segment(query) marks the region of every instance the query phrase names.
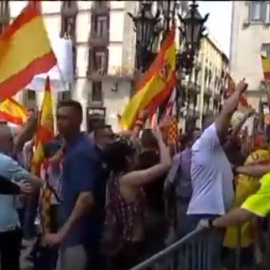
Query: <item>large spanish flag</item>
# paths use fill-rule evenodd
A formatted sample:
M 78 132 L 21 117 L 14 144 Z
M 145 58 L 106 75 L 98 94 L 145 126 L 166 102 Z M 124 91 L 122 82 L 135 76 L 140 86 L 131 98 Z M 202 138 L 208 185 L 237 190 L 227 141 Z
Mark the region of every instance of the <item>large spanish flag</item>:
M 44 154 L 43 147 L 44 143 L 48 142 L 52 140 L 54 136 L 54 127 L 53 108 L 52 97 L 50 87 L 50 82 L 48 77 L 46 81 L 43 101 L 40 114 L 38 126 L 37 131 L 35 137 L 35 148 L 33 156 L 31 162 L 31 171 L 37 175 L 41 174 L 40 173 L 40 167 L 44 160 Z
M 132 97 L 125 109 L 120 121 L 120 125 L 123 130 L 127 130 L 132 128 L 139 112 L 143 110 L 147 109 L 150 115 L 154 114 L 161 103 L 169 97 L 176 83 L 175 69 L 176 67 L 176 49 L 174 40 L 175 38 L 175 27 L 169 33 L 167 37 L 162 44 L 159 53 L 147 72 L 143 76 L 136 88 L 135 94 Z
M 264 56 L 261 55 L 261 60 L 263 72 L 265 80 L 270 81 L 270 59 L 269 61 L 268 57 Z
M 9 122 L 19 125 L 21 125 L 26 122 L 27 118 L 27 111 L 22 105 L 18 103 L 12 98 L 8 98 L 0 104 L 0 120 L 3 121 L 3 120 Z
M 0 100 L 4 100 L 14 95 L 24 87 L 29 84 L 35 75 L 49 71 L 56 63 L 56 59 L 51 47 L 43 21 L 40 9 L 40 5 L 33 4 L 30 0 L 29 3 L 23 10 L 19 16 L 8 26 L 0 37 Z

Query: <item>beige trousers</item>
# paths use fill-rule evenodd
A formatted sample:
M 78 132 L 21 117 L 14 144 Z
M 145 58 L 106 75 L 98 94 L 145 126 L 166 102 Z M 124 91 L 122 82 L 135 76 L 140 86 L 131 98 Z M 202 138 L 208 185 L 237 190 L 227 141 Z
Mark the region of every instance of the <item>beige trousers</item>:
M 86 270 L 87 268 L 87 255 L 85 249 L 82 245 L 78 245 L 80 246 L 69 247 L 64 249 L 60 249 L 57 264 L 56 270 Z

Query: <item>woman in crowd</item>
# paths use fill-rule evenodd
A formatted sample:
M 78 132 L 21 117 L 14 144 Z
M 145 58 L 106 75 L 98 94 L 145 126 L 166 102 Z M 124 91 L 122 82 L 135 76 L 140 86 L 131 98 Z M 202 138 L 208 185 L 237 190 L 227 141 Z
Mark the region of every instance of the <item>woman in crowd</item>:
M 114 255 L 111 261 L 112 265 L 112 269 L 123 270 L 129 269 L 140 261 L 144 252 L 145 226 L 144 222 L 145 218 L 145 202 L 143 189 L 144 185 L 154 180 L 163 175 L 169 170 L 171 163 L 171 159 L 170 154 L 162 138 L 160 131 L 155 131 L 154 135 L 158 142 L 160 157 L 159 163 L 145 170 L 136 170 L 137 164 L 138 153 L 132 143 L 132 142 L 126 139 L 120 138 L 110 145 L 107 150 L 108 160 L 109 165 L 112 170 L 111 178 L 108 183 L 107 204 L 107 226 L 104 233 L 108 235 L 108 231 L 114 227 L 114 239 L 111 244 L 114 248 Z M 118 232 L 117 238 L 116 231 Z

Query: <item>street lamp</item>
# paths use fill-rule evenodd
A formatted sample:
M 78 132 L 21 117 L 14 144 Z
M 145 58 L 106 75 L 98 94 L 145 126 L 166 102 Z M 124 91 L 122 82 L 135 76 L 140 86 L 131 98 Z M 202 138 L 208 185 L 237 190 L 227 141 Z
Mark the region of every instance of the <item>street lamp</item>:
M 189 10 L 184 18 L 179 14 L 178 15 L 181 25 L 179 28 L 181 35 L 179 35 L 179 43 L 183 42 L 182 38 L 184 38 L 184 52 L 179 57 L 180 67 L 185 67 L 187 73 L 192 72 L 194 59 L 195 56 L 198 52 L 200 47 L 201 39 L 205 36 L 204 33 L 205 29 L 204 25 L 208 18 L 209 14 L 206 14 L 203 19 L 198 10 L 198 5 L 195 0 L 191 2 Z
M 179 44 L 183 44 L 183 50 L 178 53 L 178 57 L 177 66 L 180 83 L 177 85 L 180 85 L 180 89 L 178 88 L 176 100 L 181 101 L 185 100 L 186 108 L 185 108 L 187 116 L 189 116 L 189 97 L 192 97 L 192 94 L 188 91 L 192 83 L 192 73 L 194 66 L 194 60 L 199 51 L 202 38 L 205 36 L 205 29 L 204 25 L 208 18 L 209 14 L 206 14 L 204 18 L 199 14 L 198 8 L 198 4 L 193 0 L 189 7 L 189 9 L 185 17 L 182 17 L 179 13 L 178 15 L 181 25 L 179 28 L 180 32 L 179 39 Z M 185 122 L 189 125 L 186 127 L 187 131 L 189 126 L 192 129 L 194 126 L 196 117 L 195 116 L 195 108 L 196 104 L 195 101 L 198 98 L 193 98 L 194 102 L 194 107 L 192 115 L 192 121 Z M 183 75 L 188 75 L 188 80 L 187 85 L 183 92 L 181 84 L 181 79 L 185 76 Z M 193 96 L 197 95 L 196 90 Z M 179 107 L 177 111 L 179 114 Z M 176 103 L 179 104 L 179 102 Z
M 162 12 L 164 19 L 163 27 L 164 35 L 163 35 L 165 39 L 165 36 L 170 30 L 175 17 L 175 14 L 178 9 L 179 5 L 178 1 L 173 0 L 166 0 L 158 2 L 158 5 Z
M 160 12 L 158 9 L 154 15 L 153 10 L 153 1 L 140 1 L 140 7 L 138 12 L 135 16 L 129 12 L 128 15 L 132 18 L 134 25 L 134 30 L 136 33 L 136 69 L 141 70 L 139 71 L 145 72 L 149 66 L 153 56 L 152 49 L 153 45 L 161 30 L 159 26 L 160 22 Z

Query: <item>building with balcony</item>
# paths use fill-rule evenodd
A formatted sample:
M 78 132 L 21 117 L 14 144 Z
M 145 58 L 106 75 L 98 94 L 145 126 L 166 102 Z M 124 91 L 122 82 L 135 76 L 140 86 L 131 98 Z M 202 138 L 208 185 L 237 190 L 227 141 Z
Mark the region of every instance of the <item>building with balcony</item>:
M 210 34 L 202 40 L 201 49 L 199 54 L 198 61 L 201 72 L 198 78 L 198 82 L 200 86 L 200 116 L 200 120 L 202 120 L 204 116 L 210 113 L 216 114 L 220 111 L 223 100 L 224 88 L 229 68 L 229 60 L 216 41 L 212 35 Z
M 60 100 L 72 98 L 80 101 L 85 109 L 85 114 L 83 128 L 86 128 L 86 124 L 90 115 L 94 113 L 103 114 L 106 118 L 107 122 L 117 129 L 118 124 L 117 114 L 121 113 L 129 99 L 132 86 L 134 68 L 135 46 L 135 33 L 133 30 L 133 22 L 127 14 L 128 12 L 135 13 L 137 6 L 137 1 L 42 1 L 42 10 L 46 27 L 50 38 L 59 37 L 71 39 L 73 44 L 73 55 L 75 79 L 74 85 L 70 85 L 69 92 L 54 93 L 55 104 Z M 0 29 L 4 28 L 8 21 L 16 17 L 27 3 L 27 1 L 1 1 L 0 10 L 6 16 L 2 16 L 5 20 L 1 20 Z M 41 103 L 43 94 L 30 89 L 26 89 L 18 94 L 18 100 L 22 102 L 28 107 L 35 107 Z M 9 20 L 5 19 L 9 16 Z
M 229 60 L 216 41 L 213 36 L 209 33 L 206 37 L 202 39 L 200 49 L 192 72 L 189 76 L 185 76 L 182 80 L 180 92 L 181 93 L 180 102 L 182 126 L 187 130 L 195 126 L 201 127 L 203 117 L 212 113 L 216 114 L 220 111 L 223 100 L 224 92 L 224 88 L 226 81 L 226 75 L 228 74 L 229 64 Z
M 112 125 L 114 129 L 118 130 L 118 114 L 121 114 L 131 95 L 138 73 L 135 68 L 136 46 L 136 38 L 132 19 L 126 14 L 129 12 L 135 14 L 140 7 L 139 1 L 42 1 L 42 11 L 49 38 L 59 37 L 69 39 L 73 42 L 74 84 L 69 86 L 69 92 L 53 93 L 56 105 L 59 100 L 72 98 L 80 101 L 85 109 L 83 128 L 85 129 L 91 115 L 98 113 L 106 117 L 107 123 Z M 182 119 L 188 119 L 187 122 L 192 122 L 200 121 L 203 116 L 203 110 L 218 110 L 220 103 L 219 90 L 222 72 L 227 66 L 227 59 L 210 37 L 203 41 L 196 66 L 191 76 L 184 78 L 179 89 L 180 101 L 182 108 Z M 27 1 L 2 1 L 0 5 L 0 32 L 4 29 L 9 22 L 16 17 L 27 3 Z M 29 108 L 40 106 L 44 94 L 30 89 L 26 89 L 17 95 L 19 101 Z M 179 1 L 176 13 L 185 14 L 188 9 L 188 1 Z M 179 43 L 179 30 L 176 34 L 176 42 Z M 158 8 L 158 3 L 153 8 Z
M 232 1 L 233 8 L 232 15 L 231 37 L 230 60 L 230 72 L 233 78 L 237 81 L 245 77 L 248 82 L 249 86 L 247 93 L 248 102 L 252 105 L 253 108 L 258 109 L 260 101 L 266 99 L 263 73 L 261 65 L 261 59 L 260 55 L 263 54 L 270 56 L 270 1 Z

